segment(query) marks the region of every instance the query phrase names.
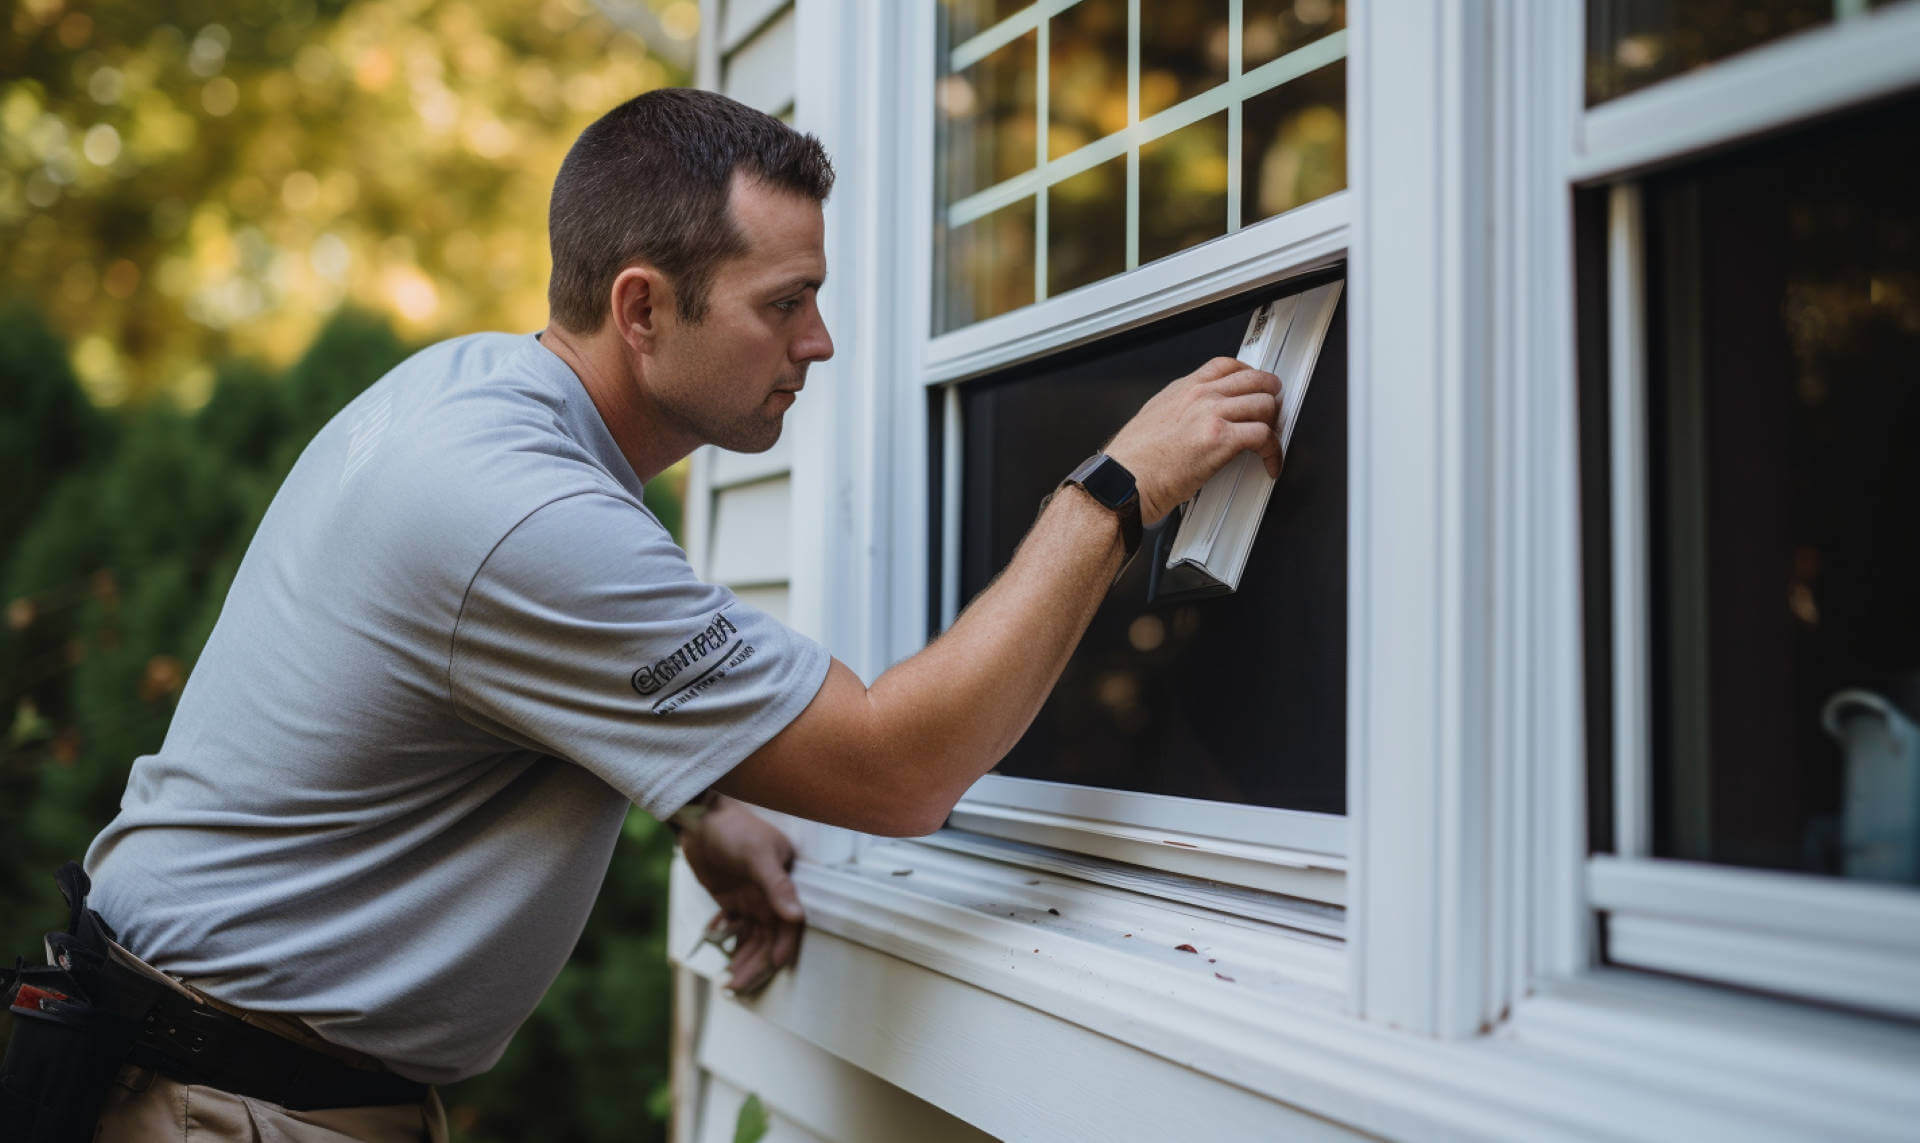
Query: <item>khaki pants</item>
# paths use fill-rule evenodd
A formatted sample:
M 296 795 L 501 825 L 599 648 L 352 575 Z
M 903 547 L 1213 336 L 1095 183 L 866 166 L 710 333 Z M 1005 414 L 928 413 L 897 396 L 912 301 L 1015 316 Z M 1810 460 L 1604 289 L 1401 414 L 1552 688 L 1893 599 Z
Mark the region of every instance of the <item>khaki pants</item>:
M 207 1087 L 185 1084 L 128 1064 L 108 1097 L 94 1143 L 159 1143 L 163 1141 L 246 1141 L 250 1143 L 382 1143 L 389 1141 L 444 1143 L 448 1139 L 445 1117 L 436 1091 L 423 1104 L 295 1112 L 277 1105 Z
M 150 1141 L 241 1141 L 267 1143 L 447 1143 L 448 1129 L 437 1091 L 429 1087 L 427 1099 L 419 1104 L 298 1111 L 210 1087 L 186 1084 L 131 1064 L 124 1067 L 107 1098 L 94 1143 L 146 1143 Z M 366 1062 L 365 1058 L 326 1042 L 296 1018 L 237 1010 L 156 970 L 116 944 L 110 950 L 115 960 L 147 976 L 275 1034 L 351 1062 Z

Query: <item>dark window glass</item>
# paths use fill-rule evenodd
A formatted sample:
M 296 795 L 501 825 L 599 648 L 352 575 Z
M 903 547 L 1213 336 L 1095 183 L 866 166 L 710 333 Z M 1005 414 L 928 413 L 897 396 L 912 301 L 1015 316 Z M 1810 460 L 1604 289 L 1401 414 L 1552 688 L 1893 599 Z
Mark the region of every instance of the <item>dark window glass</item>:
M 1611 542 L 1611 433 L 1609 399 L 1609 343 L 1607 323 L 1608 253 L 1608 190 L 1601 188 L 1581 191 L 1575 196 L 1575 247 L 1577 314 L 1580 332 L 1577 361 L 1580 465 L 1580 529 L 1584 582 L 1582 601 L 1585 738 L 1587 754 L 1587 827 L 1590 853 L 1612 853 L 1616 849 L 1613 788 L 1614 688 L 1611 619 L 1613 584 Z
M 1141 6 L 1139 112 L 1143 120 L 1227 80 L 1230 32 L 1227 0 L 1189 0 L 1175 4 L 1146 4 Z
M 1008 775 L 1291 809 L 1344 813 L 1346 703 L 1346 340 L 1344 302 L 1327 336 L 1289 454 L 1237 594 L 1211 599 L 1150 602 L 1147 595 L 1152 536 L 1107 599 L 1032 728 L 996 772 Z M 1077 463 L 1092 453 L 1163 385 L 1217 355 L 1233 355 L 1257 298 L 1248 298 L 963 389 L 962 595 L 971 599 L 1004 567 L 1036 516 L 1039 503 Z
M 1594 105 L 1801 30 L 1833 20 L 1835 0 L 1589 0 L 1586 7 L 1587 103 Z
M 1345 26 L 1345 0 L 1243 0 L 1243 71 L 1250 71 Z
M 1243 112 L 1242 221 L 1247 225 L 1346 188 L 1345 60 L 1337 61 L 1247 100 Z
M 956 46 L 976 34 L 1007 18 L 1027 5 L 1028 0 L 940 0 L 946 19 L 946 30 L 951 45 Z
M 1001 47 L 964 70 L 941 77 L 935 90 L 939 136 L 935 150 L 944 169 L 945 202 L 950 204 L 1032 168 L 1036 162 L 1036 117 L 1037 35 L 1030 32 Z
M 1034 300 L 1034 199 L 1028 197 L 957 228 L 937 228 L 935 246 L 936 280 L 945 287 L 937 294 L 936 331 L 952 329 L 1027 305 Z
M 1047 292 L 1050 297 L 1124 271 L 1126 255 L 1126 157 L 1121 155 L 1048 187 L 1048 244 Z
M 1227 148 L 1228 116 L 1223 111 L 1142 145 L 1140 155 L 1139 263 L 1145 264 L 1227 233 Z
M 1128 16 L 1126 0 L 1082 0 L 1050 20 L 1048 155 L 1051 159 L 1061 157 L 1096 139 L 1118 132 L 1128 126 Z
M 1920 131 L 1920 98 L 1911 98 L 1645 181 L 1653 627 L 1655 853 L 1662 856 L 1893 881 L 1920 882 Z

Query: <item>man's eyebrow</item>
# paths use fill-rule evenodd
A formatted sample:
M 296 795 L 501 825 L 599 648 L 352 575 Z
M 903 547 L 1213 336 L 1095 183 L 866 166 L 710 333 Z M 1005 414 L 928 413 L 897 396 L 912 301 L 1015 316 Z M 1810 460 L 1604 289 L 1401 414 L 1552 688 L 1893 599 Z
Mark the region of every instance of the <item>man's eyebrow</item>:
M 782 295 L 806 288 L 811 288 L 817 291 L 823 287 L 825 279 L 824 275 L 820 278 L 797 277 L 781 283 L 773 293 Z

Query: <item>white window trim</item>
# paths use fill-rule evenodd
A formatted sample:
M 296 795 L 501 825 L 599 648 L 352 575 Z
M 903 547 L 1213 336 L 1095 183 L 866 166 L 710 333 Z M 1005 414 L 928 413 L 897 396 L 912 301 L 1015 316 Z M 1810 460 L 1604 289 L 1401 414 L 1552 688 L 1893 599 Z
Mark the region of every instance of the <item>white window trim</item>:
M 1351 191 L 1342 191 L 1148 265 L 932 338 L 925 350 L 925 364 L 918 380 L 927 386 L 961 381 L 1067 348 L 1103 338 L 1239 293 L 1339 263 L 1348 253 Z M 930 210 L 927 217 L 914 217 L 918 242 L 932 242 Z
M 1590 182 L 1632 175 L 1640 170 L 1859 104 L 1913 85 L 1920 52 L 1920 8 L 1907 4 L 1844 15 L 1838 21 L 1747 50 L 1683 76 L 1674 77 L 1577 113 L 1575 148 L 1568 172 L 1573 181 Z M 1573 68 L 1569 78 L 1578 91 L 1582 70 Z M 1584 104 L 1584 91 L 1577 93 L 1576 109 Z
M 1350 656 L 1347 985 L 1332 1008 L 1231 995 L 1234 1007 L 1112 1003 L 1102 974 L 1127 972 L 1086 956 L 1063 926 L 1037 945 L 1011 942 L 955 897 L 993 880 L 984 867 L 955 868 L 942 900 L 920 873 L 893 878 L 890 857 L 931 847 L 803 831 L 797 877 L 813 931 L 800 965 L 752 1002 L 760 1015 L 990 1130 L 1030 1130 L 1033 1107 L 1057 1107 L 1116 1136 L 1215 1098 L 1225 1123 L 1340 1123 L 1389 1136 L 1902 1138 L 1920 1116 L 1920 1039 L 1904 1026 L 1594 965 L 1585 837 L 1578 470 L 1572 317 L 1571 127 L 1578 124 L 1579 13 L 1559 6 L 1350 0 L 1349 131 L 1353 180 L 1350 280 L 1353 451 L 1375 458 L 1351 493 L 1350 639 L 1375 649 L 1364 670 Z M 927 597 L 925 401 L 930 285 L 927 249 L 900 246 L 899 215 L 932 201 L 925 179 L 901 192 L 896 171 L 931 172 L 931 134 L 892 114 L 903 92 L 931 107 L 931 68 L 909 69 L 932 8 L 808 0 L 799 7 L 802 58 L 856 60 L 832 84 L 804 84 L 797 118 L 826 140 L 844 175 L 828 217 L 837 288 L 824 297 L 844 356 L 829 365 L 832 431 L 801 442 L 795 467 L 797 536 L 836 538 L 795 568 L 796 608 L 808 594 L 826 642 L 867 678 L 923 644 Z M 712 907 L 676 862 L 672 952 L 690 949 Z M 1055 1081 L 1063 1060 L 1092 1061 L 1101 1081 L 1077 1096 Z M 1131 904 L 1158 924 L 1196 909 L 1142 892 Z M 1024 870 L 1051 892 L 1120 892 Z M 875 1022 L 845 1019 L 848 1000 L 879 1003 Z M 721 958 L 709 948 L 687 966 L 715 980 Z M 1112 995 L 1164 982 L 1148 971 Z M 1063 954 L 1045 973 L 1035 947 Z
M 1920 1094 L 1908 1081 L 1920 1057 L 1910 1036 L 1832 1013 L 1755 1004 L 1636 974 L 1604 973 L 1546 990 L 1501 1034 L 1452 1043 L 1408 1035 L 1342 1014 L 1339 983 L 1343 958 L 1323 940 L 1192 908 L 1144 908 L 1135 895 L 891 841 L 834 866 L 803 862 L 793 871 L 810 914 L 807 953 L 757 997 L 723 999 L 985 1129 L 1006 1136 L 1090 1134 L 1114 1138 L 1183 1138 L 1197 1127 L 1222 1138 L 1344 1138 L 1350 1129 L 1390 1138 L 1569 1138 L 1904 1139 L 1920 1110 Z M 725 956 L 697 941 L 714 905 L 676 858 L 667 947 L 676 963 L 717 987 L 725 978 Z M 883 1002 L 876 1021 L 846 1019 L 852 996 Z
M 1707 866 L 1699 863 L 1597 856 L 1589 863 L 1589 896 L 1593 907 L 1607 912 L 1608 956 L 1612 962 L 1793 996 L 1806 997 L 1911 1018 L 1920 1016 L 1920 896 L 1910 888 L 1848 882 L 1805 875 Z

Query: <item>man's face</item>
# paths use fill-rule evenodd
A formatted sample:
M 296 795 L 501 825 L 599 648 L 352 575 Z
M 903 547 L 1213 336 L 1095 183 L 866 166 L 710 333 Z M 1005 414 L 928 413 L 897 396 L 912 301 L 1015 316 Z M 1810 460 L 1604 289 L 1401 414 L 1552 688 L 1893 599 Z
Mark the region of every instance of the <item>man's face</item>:
M 834 349 L 817 304 L 817 293 L 826 276 L 821 205 L 807 198 L 736 174 L 728 206 L 747 251 L 721 265 L 713 276 L 706 315 L 697 325 L 689 325 L 672 306 L 664 307 L 648 385 L 655 403 L 685 430 L 704 440 L 738 452 L 764 452 L 778 440 L 785 412 L 795 403 L 809 364 L 830 358 Z

